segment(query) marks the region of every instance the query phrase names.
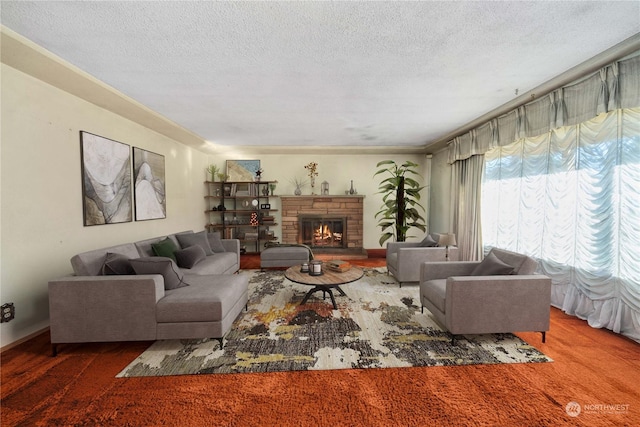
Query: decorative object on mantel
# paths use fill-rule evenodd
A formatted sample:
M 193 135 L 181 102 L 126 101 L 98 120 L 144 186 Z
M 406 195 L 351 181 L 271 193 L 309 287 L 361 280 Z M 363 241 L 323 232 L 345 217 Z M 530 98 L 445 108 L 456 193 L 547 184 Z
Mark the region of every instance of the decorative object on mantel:
M 353 180 L 351 180 L 350 190 L 349 190 L 348 194 L 351 195 L 357 194 L 357 192 L 354 188 L 353 184 Z
M 445 246 L 445 257 L 446 261 L 449 261 L 449 246 L 454 246 L 457 244 L 455 234 L 451 233 L 446 233 L 448 234 L 440 234 L 440 237 L 438 241 L 438 245 L 441 246 Z
M 299 197 L 302 193 L 302 189 L 306 184 L 306 180 L 300 179 L 296 177 L 291 180 L 291 181 L 295 186 L 294 194 Z
M 130 146 L 122 143 L 83 131 L 81 131 L 81 154 L 83 209 L 84 226 L 128 222 L 132 222 L 131 185 L 131 159 Z
M 210 174 L 211 178 L 211 181 L 214 182 L 216 181 L 216 177 L 219 177 L 220 170 L 218 166 L 213 164 L 210 164 L 206 169 L 206 171 Z
M 258 170 L 262 171 L 260 167 L 260 160 L 227 160 L 226 163 L 227 173 L 226 173 L 228 181 L 245 182 L 249 182 L 254 181 Z
M 311 191 L 311 195 L 315 195 L 314 191 L 315 181 L 315 177 L 318 176 L 317 168 L 318 164 L 315 162 L 311 162 L 307 165 L 303 167 L 309 170 L 308 174 L 310 179 Z
M 327 181 L 323 181 L 321 185 L 321 194 L 324 195 L 329 195 L 329 184 Z
M 379 193 L 383 195 L 383 207 L 374 215 L 379 221 L 378 225 L 382 228 L 383 233 L 379 240 L 381 247 L 384 242 L 393 237 L 398 242 L 405 242 L 407 231 L 414 226 L 425 232 L 424 219 L 417 208 L 420 208 L 424 213 L 424 207 L 419 203 L 420 197 L 420 192 L 423 188 L 416 180 L 406 175 L 411 174 L 419 176 L 421 175 L 412 169 L 420 165 L 407 160 L 400 167 L 392 160 L 378 162 L 377 167 L 389 165 L 377 171 L 374 176 L 384 173 L 392 175 L 380 182 Z M 392 231 L 384 232 L 389 227 Z

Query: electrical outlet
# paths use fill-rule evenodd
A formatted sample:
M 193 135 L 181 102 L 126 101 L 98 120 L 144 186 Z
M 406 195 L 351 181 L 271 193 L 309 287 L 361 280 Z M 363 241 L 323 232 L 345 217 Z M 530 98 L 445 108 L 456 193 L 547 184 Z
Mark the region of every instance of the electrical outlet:
M 0 307 L 0 323 L 3 323 L 8 322 L 14 319 L 15 315 L 15 308 L 14 303 L 8 303 L 1 306 Z

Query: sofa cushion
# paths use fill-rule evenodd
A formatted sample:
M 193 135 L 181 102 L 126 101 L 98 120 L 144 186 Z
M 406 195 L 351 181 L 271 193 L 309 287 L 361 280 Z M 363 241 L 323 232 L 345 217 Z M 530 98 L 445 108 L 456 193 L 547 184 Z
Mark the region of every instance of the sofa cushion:
M 200 246 L 204 251 L 206 255 L 213 255 L 213 252 L 208 240 L 206 230 L 201 232 L 195 233 L 177 234 L 176 237 L 180 245 L 184 249 L 193 246 Z
M 211 275 L 209 276 L 188 276 L 190 287 L 169 291 L 157 302 L 157 321 L 161 323 L 174 322 L 203 322 L 220 321 L 228 314 L 247 291 L 248 286 L 247 275 Z
M 482 262 L 475 267 L 471 274 L 473 276 L 480 276 L 503 275 L 509 275 L 514 273 L 514 267 L 502 261 L 491 252 L 482 260 Z
M 221 240 L 221 236 L 219 232 L 214 232 L 212 233 L 208 233 L 207 235 L 210 246 L 211 249 L 213 253 L 221 253 L 226 252 Z
M 224 253 L 217 253 L 207 257 L 203 260 L 199 262 L 190 269 L 184 272 L 190 276 L 193 275 L 208 275 L 231 274 L 239 269 L 237 253 L 226 252 Z
M 194 245 L 189 247 L 175 251 L 174 254 L 176 258 L 177 265 L 182 268 L 190 269 L 194 266 L 199 262 L 205 259 L 207 255 L 202 247 L 198 245 Z
M 74 255 L 71 259 L 71 263 L 76 276 L 95 276 L 100 275 L 105 259 L 105 257 L 108 252 L 121 254 L 131 258 L 135 258 L 139 256 L 139 252 L 134 244 L 129 243 L 126 244 L 93 250 Z
M 434 239 L 431 235 L 427 235 L 419 244 L 418 246 L 423 247 L 435 247 L 438 245 L 438 241 Z
M 172 239 L 178 249 L 180 246 L 175 236 L 178 234 L 188 233 L 192 233 L 194 231 L 184 231 L 182 232 L 165 236 L 156 237 L 135 242 L 134 244 L 138 251 L 140 257 L 145 257 L 156 256 L 153 252 L 152 245 L 166 238 Z
M 526 255 L 497 248 L 492 248 L 490 252 L 503 262 L 514 267 L 514 274 L 523 275 L 529 275 L 534 274 L 537 268 L 538 262 L 534 259 Z
M 167 237 L 167 238 L 163 239 L 158 242 L 151 245 L 152 250 L 154 255 L 158 257 L 166 257 L 170 258 L 175 261 L 176 260 L 174 252 L 179 249 L 175 244 L 174 241 Z
M 165 290 L 169 290 L 187 286 L 189 285 L 184 282 L 184 276 L 173 259 L 165 257 L 143 257 L 141 258 L 131 259 L 131 264 L 137 275 L 152 274 L 159 274 L 163 276 Z
M 445 313 L 446 285 L 447 279 L 437 279 L 423 282 L 420 285 L 420 291 L 421 299 L 426 299 L 432 303 L 435 307 L 443 313 Z
M 101 275 L 134 275 L 135 273 L 128 256 L 122 254 L 107 252 L 101 271 Z

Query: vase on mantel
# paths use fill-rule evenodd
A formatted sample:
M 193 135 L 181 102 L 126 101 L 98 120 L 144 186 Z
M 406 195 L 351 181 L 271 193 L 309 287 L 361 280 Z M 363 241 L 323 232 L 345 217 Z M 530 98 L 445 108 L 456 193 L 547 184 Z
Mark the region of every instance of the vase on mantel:
M 355 194 L 355 190 L 353 186 L 353 180 L 351 180 L 351 184 L 349 192 L 350 195 L 354 195 Z
M 294 194 L 298 196 L 300 196 L 302 193 L 301 189 L 299 185 L 297 185 L 295 191 L 294 189 Z

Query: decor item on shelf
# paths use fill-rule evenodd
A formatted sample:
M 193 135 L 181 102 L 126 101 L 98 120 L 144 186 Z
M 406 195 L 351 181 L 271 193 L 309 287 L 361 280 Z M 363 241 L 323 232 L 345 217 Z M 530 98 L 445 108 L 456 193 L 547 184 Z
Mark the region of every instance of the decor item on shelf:
M 261 191 L 263 196 L 269 196 L 269 188 L 265 186 L 266 187 L 263 187 Z
M 261 170 L 260 165 L 260 160 L 226 160 L 226 169 L 227 181 L 249 182 L 254 180 L 258 170 Z
M 311 162 L 303 168 L 308 169 L 308 174 L 310 179 L 310 183 L 312 191 L 311 195 L 314 195 L 315 177 L 318 176 L 317 168 L 318 164 L 315 162 Z
M 252 212 L 251 215 L 250 220 L 249 222 L 251 226 L 255 226 L 259 225 L 258 216 L 259 215 L 255 212 Z
M 255 180 L 256 182 L 260 182 L 262 173 L 264 172 L 263 169 L 259 168 L 255 173 Z
M 420 197 L 420 191 L 424 188 L 419 182 L 407 175 L 411 174 L 419 176 L 421 175 L 413 169 L 419 165 L 410 161 L 406 161 L 400 167 L 392 160 L 378 162 L 377 167 L 388 166 L 375 172 L 374 177 L 380 174 L 390 174 L 391 176 L 383 180 L 379 186 L 379 193 L 383 195 L 383 206 L 375 215 L 383 232 L 379 240 L 380 246 L 391 237 L 400 242 L 406 241 L 407 231 L 414 227 L 426 232 L 425 220 L 420 213 L 418 207 L 424 212 L 424 207 L 419 203 Z M 390 227 L 392 231 L 385 231 Z
M 323 181 L 321 185 L 321 194 L 324 195 L 329 195 L 329 184 L 327 181 Z
M 274 194 L 274 192 L 276 188 L 276 183 L 270 183 L 269 186 L 270 192 L 271 194 L 269 195 L 273 196 Z
M 223 182 L 228 180 L 228 175 L 226 173 L 222 172 L 219 172 L 216 174 L 219 180 Z
M 455 234 L 451 233 L 446 233 L 448 234 L 441 234 L 437 244 L 440 246 L 445 246 L 445 260 L 449 262 L 449 246 L 456 246 L 457 243 L 456 240 Z
M 206 171 L 210 174 L 211 178 L 211 181 L 214 182 L 216 181 L 216 177 L 220 176 L 219 175 L 220 170 L 218 166 L 213 164 L 210 164 L 206 169 Z
M 352 195 L 357 194 L 356 190 L 354 188 L 353 184 L 353 180 L 351 180 L 351 186 L 350 184 L 349 194 Z

